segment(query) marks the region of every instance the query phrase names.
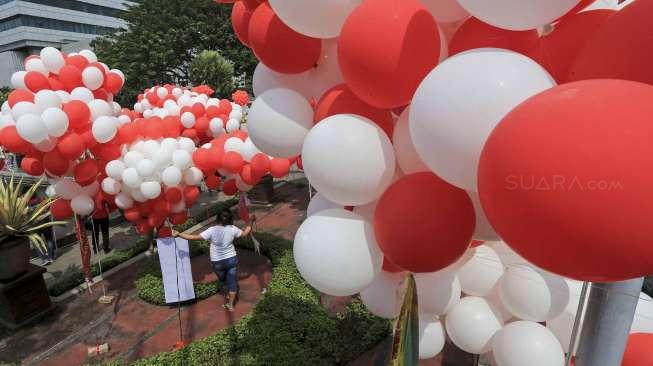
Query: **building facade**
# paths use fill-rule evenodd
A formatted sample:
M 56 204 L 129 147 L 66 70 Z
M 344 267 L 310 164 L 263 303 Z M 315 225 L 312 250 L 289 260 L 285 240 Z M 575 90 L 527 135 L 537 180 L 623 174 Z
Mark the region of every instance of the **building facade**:
M 65 52 L 74 52 L 88 48 L 92 40 L 117 28 L 125 27 L 124 21 L 116 18 L 118 12 L 125 9 L 124 0 L 0 0 L 0 86 L 9 86 L 10 77 L 14 72 L 22 69 L 24 60 L 28 55 L 37 54 L 43 48 L 49 46 L 57 48 Z

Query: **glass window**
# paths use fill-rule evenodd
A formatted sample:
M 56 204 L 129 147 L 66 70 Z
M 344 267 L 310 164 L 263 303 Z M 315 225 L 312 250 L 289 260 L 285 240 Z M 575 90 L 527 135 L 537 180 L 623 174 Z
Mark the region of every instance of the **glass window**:
M 100 26 L 88 24 L 65 21 L 54 19 L 45 18 L 26 15 L 17 15 L 0 20 L 0 32 L 22 26 L 32 27 L 64 31 L 87 34 L 102 35 L 110 32 L 114 30 L 114 28 Z

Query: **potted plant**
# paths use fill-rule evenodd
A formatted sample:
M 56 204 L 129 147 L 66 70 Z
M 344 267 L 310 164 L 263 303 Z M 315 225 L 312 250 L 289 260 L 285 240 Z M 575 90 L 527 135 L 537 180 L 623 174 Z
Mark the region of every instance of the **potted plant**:
M 63 224 L 63 222 L 50 222 L 49 217 L 49 209 L 53 202 L 49 197 L 30 208 L 30 202 L 34 196 L 41 182 L 39 181 L 30 187 L 26 189 L 22 179 L 16 184 L 13 174 L 8 181 L 0 178 L 0 281 L 6 281 L 17 277 L 27 271 L 30 257 L 30 244 L 42 251 L 47 250 L 45 242 L 41 235 L 42 231 L 56 225 Z

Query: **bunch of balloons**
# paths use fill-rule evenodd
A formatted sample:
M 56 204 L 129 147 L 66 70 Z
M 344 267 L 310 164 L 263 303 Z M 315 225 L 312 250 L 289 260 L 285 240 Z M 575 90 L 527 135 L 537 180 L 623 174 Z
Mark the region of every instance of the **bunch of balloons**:
M 646 51 L 652 30 L 653 0 L 621 2 L 609 0 L 377 0 L 373 1 L 217 0 L 221 3 L 233 3 L 232 25 L 237 36 L 260 60 L 253 79 L 255 99 L 250 108 L 247 127 L 250 139 L 263 153 L 288 158 L 300 155 L 307 178 L 319 193 L 310 204 L 311 214 L 296 233 L 294 252 L 299 272 L 313 287 L 327 294 L 342 296 L 361 293 L 367 306 L 396 312 L 398 271 L 413 272 L 421 292 L 422 334 L 432 338 L 423 345 L 424 357 L 439 353 L 445 332 L 461 348 L 476 354 L 492 351 L 497 365 L 563 365 L 564 353 L 559 333 L 537 323 L 562 317 L 570 300 L 568 279 L 607 282 L 639 277 L 653 272 L 653 250 L 643 218 L 653 217 L 653 173 L 652 124 L 653 74 Z M 516 262 L 507 267 L 493 244 L 469 249 L 473 239 L 505 243 Z M 445 328 L 435 317 L 446 315 Z

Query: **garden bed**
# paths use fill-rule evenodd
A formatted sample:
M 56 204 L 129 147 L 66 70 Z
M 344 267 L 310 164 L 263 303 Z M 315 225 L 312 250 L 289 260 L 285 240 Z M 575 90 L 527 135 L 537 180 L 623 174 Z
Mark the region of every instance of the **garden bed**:
M 391 322 L 376 317 L 369 313 L 357 298 L 342 313 L 332 318 L 320 304 L 320 296 L 302 279 L 295 266 L 291 242 L 280 237 L 264 233 L 257 233 L 257 239 L 262 243 L 262 251 L 271 261 L 273 268 L 272 278 L 267 291 L 251 313 L 246 315 L 235 325 L 206 338 L 192 343 L 180 351 L 163 353 L 133 362 L 133 366 L 179 365 L 341 365 L 351 361 L 389 335 Z M 163 286 L 156 272 L 159 263 L 151 259 L 152 266 L 143 270 L 137 282 L 138 294 L 146 301 L 161 305 L 163 301 Z M 240 239 L 235 243 L 239 248 L 253 249 L 252 241 L 248 239 Z M 197 241 L 192 246 L 195 255 L 206 250 L 207 245 Z M 119 361 L 111 365 L 122 365 Z M 146 282 L 141 280 L 150 277 Z

